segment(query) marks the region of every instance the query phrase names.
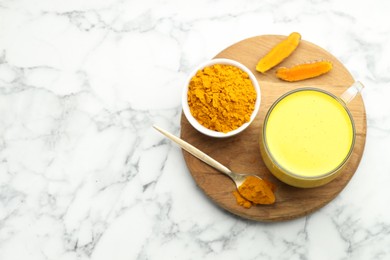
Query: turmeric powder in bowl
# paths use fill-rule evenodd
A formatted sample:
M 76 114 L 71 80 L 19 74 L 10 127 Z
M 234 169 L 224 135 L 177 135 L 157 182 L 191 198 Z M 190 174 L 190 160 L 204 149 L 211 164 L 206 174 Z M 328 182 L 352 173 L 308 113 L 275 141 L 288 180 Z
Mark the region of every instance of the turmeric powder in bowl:
M 252 72 L 243 65 L 235 61 L 226 59 L 215 59 L 201 66 L 195 71 L 191 75 L 183 95 L 183 107 L 184 113 L 191 124 L 199 131 L 207 135 L 215 137 L 228 137 L 239 133 L 249 126 L 257 114 L 260 104 L 260 88 Z

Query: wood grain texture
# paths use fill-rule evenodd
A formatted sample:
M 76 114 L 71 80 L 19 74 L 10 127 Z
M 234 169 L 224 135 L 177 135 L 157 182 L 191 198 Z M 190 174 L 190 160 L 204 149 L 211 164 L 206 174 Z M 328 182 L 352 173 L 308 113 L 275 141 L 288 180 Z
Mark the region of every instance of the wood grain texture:
M 277 98 L 288 91 L 301 87 L 317 87 L 339 95 L 355 81 L 348 70 L 332 55 L 323 49 L 309 42 L 302 40 L 295 52 L 278 66 L 287 66 L 312 60 L 327 59 L 333 62 L 333 69 L 328 73 L 317 78 L 291 83 L 282 81 L 275 77 L 275 67 L 264 74 L 255 71 L 256 62 L 263 56 L 277 43 L 287 36 L 264 35 L 247 39 L 230 46 L 218 54 L 215 58 L 227 58 L 235 60 L 247 66 L 255 75 L 261 88 L 261 108 L 254 122 L 243 132 L 237 136 L 225 139 L 217 139 L 205 136 L 195 130 L 189 123 L 183 113 L 181 119 L 181 138 L 192 144 L 232 170 L 237 172 L 248 173 L 254 173 L 273 182 L 277 187 L 276 194 L 276 203 L 268 206 L 259 205 L 248 209 L 238 206 L 232 193 L 235 189 L 234 183 L 230 179 L 186 152 L 183 151 L 185 161 L 192 176 L 196 183 L 211 200 L 221 207 L 234 214 L 248 219 L 271 222 L 288 220 L 304 216 L 324 206 L 336 197 L 348 183 L 353 176 L 361 160 L 366 140 L 366 116 L 364 104 L 361 96 L 354 99 L 348 106 L 353 116 L 356 127 L 356 143 L 351 157 L 343 173 L 333 181 L 322 187 L 307 189 L 296 188 L 283 183 L 274 177 L 267 169 L 261 157 L 259 144 L 260 132 L 265 115 L 268 109 Z

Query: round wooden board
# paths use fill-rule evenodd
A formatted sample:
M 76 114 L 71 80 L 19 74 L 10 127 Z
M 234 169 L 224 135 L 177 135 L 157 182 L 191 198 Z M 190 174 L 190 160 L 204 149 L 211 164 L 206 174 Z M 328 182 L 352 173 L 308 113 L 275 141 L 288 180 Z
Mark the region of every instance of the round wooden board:
M 339 96 L 344 91 L 355 81 L 346 68 L 333 56 L 323 49 L 309 42 L 303 40 L 291 56 L 277 66 L 290 66 L 298 63 L 321 59 L 327 59 L 333 62 L 333 69 L 328 73 L 316 78 L 293 83 L 283 82 L 275 77 L 275 68 L 263 74 L 254 70 L 259 59 L 265 55 L 274 45 L 282 40 L 287 36 L 265 35 L 247 39 L 230 46 L 218 54 L 215 58 L 227 58 L 238 61 L 248 67 L 255 74 L 261 89 L 261 108 L 254 122 L 242 133 L 234 137 L 223 139 L 217 139 L 206 136 L 196 131 L 189 123 L 183 113 L 181 117 L 181 138 L 192 144 L 229 168 L 233 171 L 245 173 L 254 173 L 274 183 L 277 187 L 275 194 L 276 198 L 275 204 L 269 206 L 261 205 L 253 206 L 249 209 L 238 206 L 232 193 L 235 189 L 234 183 L 230 179 L 183 150 L 185 161 L 192 176 L 197 184 L 211 200 L 221 207 L 232 213 L 248 219 L 271 222 L 288 220 L 304 216 L 322 207 L 335 198 L 347 184 L 354 174 L 360 162 L 364 150 L 366 135 L 366 116 L 364 104 L 361 96 L 357 97 L 348 105 L 353 116 L 356 126 L 356 142 L 351 158 L 342 174 L 333 181 L 322 187 L 308 189 L 296 188 L 282 183 L 271 174 L 266 167 L 261 157 L 259 144 L 260 132 L 265 115 L 268 109 L 277 98 L 288 91 L 301 87 L 311 86 L 327 90 Z

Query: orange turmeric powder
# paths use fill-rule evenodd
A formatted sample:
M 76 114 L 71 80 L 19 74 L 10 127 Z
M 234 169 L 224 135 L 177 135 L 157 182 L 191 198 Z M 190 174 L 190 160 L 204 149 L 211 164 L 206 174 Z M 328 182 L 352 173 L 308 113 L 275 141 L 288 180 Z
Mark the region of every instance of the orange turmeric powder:
M 233 194 L 235 197 L 238 205 L 243 206 L 245 208 L 250 208 L 252 206 L 252 202 L 248 201 L 247 199 L 243 198 L 237 190 L 236 189 L 233 193 Z
M 254 109 L 257 96 L 255 89 L 247 73 L 232 65 L 216 64 L 198 71 L 194 77 L 190 80 L 187 97 L 189 106 L 191 113 L 198 122 L 207 128 L 216 131 L 226 133 L 238 128 L 245 123 L 250 121 L 250 117 Z
M 234 190 L 233 194 L 235 197 L 238 205 L 240 205 L 246 208 L 250 208 L 252 204 L 273 204 L 275 201 L 275 194 L 274 196 L 275 187 L 273 184 L 265 180 L 252 176 L 248 176 L 242 184 L 238 188 L 238 192 Z

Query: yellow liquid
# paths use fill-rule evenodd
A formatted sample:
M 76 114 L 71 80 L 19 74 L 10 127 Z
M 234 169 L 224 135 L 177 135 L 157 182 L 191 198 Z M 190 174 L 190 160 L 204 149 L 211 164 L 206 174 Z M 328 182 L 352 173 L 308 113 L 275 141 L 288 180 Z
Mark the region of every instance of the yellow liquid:
M 352 122 L 345 108 L 336 100 L 331 96 L 319 91 L 311 90 L 303 90 L 292 93 L 278 102 L 271 112 L 265 127 L 265 140 L 271 155 L 276 162 L 284 169 L 294 174 L 306 177 L 314 177 L 328 173 L 334 170 L 343 163 L 350 151 L 353 143 L 354 133 Z

